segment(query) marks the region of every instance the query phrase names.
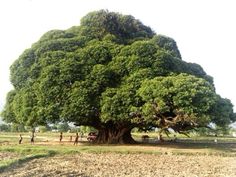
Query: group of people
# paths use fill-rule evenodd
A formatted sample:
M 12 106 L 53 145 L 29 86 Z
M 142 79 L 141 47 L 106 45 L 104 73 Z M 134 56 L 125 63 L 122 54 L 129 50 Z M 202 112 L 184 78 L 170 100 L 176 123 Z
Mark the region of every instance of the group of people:
M 76 134 L 74 141 L 74 145 L 77 145 L 79 141 L 79 137 L 80 139 L 81 141 L 83 137 L 83 132 L 80 132 L 80 136 L 77 131 Z M 63 133 L 61 132 L 60 131 L 59 141 L 62 142 L 63 137 Z M 72 136 L 70 136 L 70 142 L 72 142 Z
M 34 139 L 35 137 L 33 132 L 32 135 L 30 138 L 30 143 L 33 144 L 34 144 Z M 21 134 L 19 136 L 19 144 L 22 144 L 23 138 Z
M 77 132 L 75 136 L 74 143 L 74 145 L 77 145 L 79 141 L 79 137 L 81 141 L 83 137 L 83 132 L 80 132 L 80 134 Z M 32 135 L 30 139 L 30 143 L 33 144 L 34 144 L 34 140 L 35 136 L 33 132 Z M 63 136 L 63 132 L 60 132 L 59 138 L 59 142 L 62 142 Z M 23 138 L 21 134 L 19 136 L 19 144 L 22 144 Z M 70 136 L 70 142 L 72 142 L 72 136 Z

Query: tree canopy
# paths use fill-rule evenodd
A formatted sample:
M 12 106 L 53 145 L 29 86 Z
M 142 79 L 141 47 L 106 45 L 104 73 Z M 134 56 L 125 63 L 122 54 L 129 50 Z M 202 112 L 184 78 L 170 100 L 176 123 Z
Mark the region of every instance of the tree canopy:
M 211 122 L 224 127 L 236 120 L 232 103 L 216 94 L 212 77 L 206 74 L 200 65 L 183 61 L 176 43 L 172 38 L 162 35 L 157 35 L 150 27 L 143 25 L 140 21 L 129 15 L 124 15 L 104 10 L 88 13 L 82 20 L 80 26 L 75 26 L 65 30 L 52 30 L 43 35 L 38 42 L 34 43 L 31 48 L 25 50 L 21 56 L 10 67 L 11 79 L 14 89 L 8 93 L 7 100 L 2 116 L 5 121 L 34 126 L 58 122 L 72 122 L 78 125 L 87 125 L 96 128 L 99 132 L 97 142 L 108 143 L 125 143 L 133 141 L 130 132 L 135 127 L 144 128 L 157 127 L 163 130 L 170 128 L 178 132 L 183 132 L 198 127 L 205 126 Z

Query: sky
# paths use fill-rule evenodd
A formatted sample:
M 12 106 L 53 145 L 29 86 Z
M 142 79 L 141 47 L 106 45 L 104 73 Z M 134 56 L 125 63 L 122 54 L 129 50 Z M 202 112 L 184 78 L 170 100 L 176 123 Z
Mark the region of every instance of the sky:
M 0 96 L 0 111 L 5 101 L 7 92 L 13 89 L 9 80 L 9 68 L 11 65 L 25 49 L 30 48 L 33 43 L 37 42 L 42 35 L 46 32 L 53 29 L 66 29 L 80 24 L 80 19 L 89 12 L 102 9 L 121 13 L 127 15 L 132 15 L 154 30 L 158 34 L 166 35 L 175 39 L 184 61 L 200 64 L 206 72 L 214 78 L 214 83 L 216 88 L 216 92 L 224 98 L 229 98 L 236 107 L 236 94 L 234 92 L 236 89 L 235 79 L 236 73 L 235 63 L 236 57 L 236 19 L 236 2 L 233 0 L 141 0 L 47 0 L 0 0 Z

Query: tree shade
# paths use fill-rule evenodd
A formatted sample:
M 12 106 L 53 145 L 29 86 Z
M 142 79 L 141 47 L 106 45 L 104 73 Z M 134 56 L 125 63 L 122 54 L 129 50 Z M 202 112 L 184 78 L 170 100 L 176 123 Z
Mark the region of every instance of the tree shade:
M 28 125 L 33 127 L 45 124 L 59 122 L 73 122 L 77 125 L 87 125 L 92 126 L 98 130 L 97 142 L 104 143 L 132 143 L 131 130 L 135 127 L 143 128 L 158 127 L 164 130 L 171 128 L 177 132 L 181 132 L 206 125 L 213 122 L 221 126 L 226 126 L 236 119 L 232 104 L 229 99 L 224 99 L 215 93 L 212 77 L 208 76 L 200 65 L 183 61 L 175 41 L 169 37 L 156 34 L 150 27 L 143 25 L 140 21 L 129 15 L 124 15 L 117 13 L 100 10 L 88 14 L 82 18 L 80 26 L 74 26 L 67 30 L 53 30 L 46 33 L 30 48 L 25 50 L 21 56 L 13 63 L 10 69 L 11 73 L 11 79 L 14 89 L 8 93 L 7 100 L 4 110 L 1 114 L 5 121 Z

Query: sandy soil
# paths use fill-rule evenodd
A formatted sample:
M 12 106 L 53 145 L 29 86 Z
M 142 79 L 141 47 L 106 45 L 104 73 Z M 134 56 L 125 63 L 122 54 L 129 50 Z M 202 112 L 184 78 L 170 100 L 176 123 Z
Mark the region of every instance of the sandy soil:
M 126 154 L 106 153 L 98 154 L 82 153 L 80 154 L 72 155 L 56 156 L 48 158 L 35 159 L 27 163 L 17 165 L 0 174 L 1 177 L 8 177 L 12 176 L 23 177 L 36 176 L 40 177 L 69 176 L 93 177 L 98 176 L 106 177 L 110 176 L 115 177 L 119 176 L 136 177 L 157 177 L 161 176 L 172 177 L 204 177 L 208 176 L 213 177 L 236 177 L 236 157 L 208 156 L 195 156 L 177 155 L 165 154 L 161 155 L 143 154 Z

